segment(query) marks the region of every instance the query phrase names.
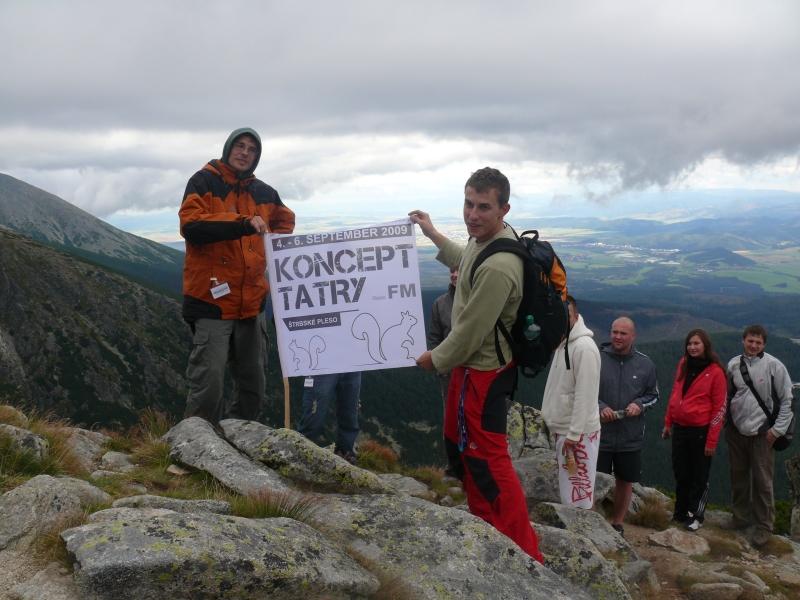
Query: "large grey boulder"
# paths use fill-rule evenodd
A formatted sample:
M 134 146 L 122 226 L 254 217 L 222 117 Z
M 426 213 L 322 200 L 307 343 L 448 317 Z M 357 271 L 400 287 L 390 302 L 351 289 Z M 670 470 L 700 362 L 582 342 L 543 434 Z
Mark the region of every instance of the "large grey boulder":
M 640 483 L 633 483 L 633 493 L 640 497 L 643 500 L 649 497 L 653 497 L 658 500 L 663 504 L 667 504 L 670 500 L 667 496 L 655 488 L 642 486 Z
M 436 494 L 429 489 L 428 486 L 412 477 L 403 476 L 395 477 L 396 474 L 386 474 L 380 476 L 386 483 L 396 491 L 400 493 L 428 500 L 435 500 Z
M 96 470 L 100 463 L 100 459 L 103 451 L 102 446 L 94 441 L 91 437 L 81 434 L 77 428 L 67 440 L 66 444 L 72 453 L 80 463 L 82 470 L 90 473 Z
M 231 514 L 231 507 L 229 502 L 222 500 L 209 499 L 193 500 L 185 500 L 153 495 L 139 495 L 129 497 L 121 498 L 115 501 L 112 506 L 114 508 L 152 508 L 167 509 L 175 512 L 184 513 L 189 513 L 208 512 L 223 515 L 227 515 Z
M 722 571 L 713 570 L 708 568 L 700 568 L 696 566 L 691 566 L 684 570 L 681 575 L 684 579 L 693 581 L 704 584 L 731 584 L 739 586 L 740 590 L 739 600 L 763 600 L 764 596 L 763 585 L 758 585 Z
M 138 521 L 144 519 L 150 519 L 171 514 L 175 514 L 175 511 L 161 508 L 147 508 L 111 507 L 113 508 L 98 511 L 91 514 L 87 519 L 87 523 L 95 523 L 109 521 Z
M 129 473 L 135 470 L 136 466 L 132 462 L 130 456 L 124 453 L 115 451 L 110 451 L 102 455 L 100 469 L 102 470 L 123 473 Z
M 402 574 L 403 581 L 407 582 L 409 596 L 418 599 L 438 600 L 442 598 L 526 598 L 530 600 L 588 600 L 588 595 L 538 563 L 522 551 L 515 543 L 482 520 L 462 511 L 443 507 L 406 495 L 358 495 L 354 496 L 331 496 L 331 509 L 326 518 L 326 526 L 340 542 L 389 572 Z
M 551 450 L 549 431 L 539 411 L 529 406 L 523 406 L 515 402 L 509 409 L 507 417 L 507 438 L 512 459 L 528 458 L 532 450 L 539 449 Z
M 288 491 L 289 489 L 275 472 L 251 461 L 218 435 L 209 423 L 197 416 L 182 421 L 173 427 L 162 439 L 170 445 L 170 456 L 180 463 L 209 473 L 225 486 L 241 495 L 248 495 L 272 491 Z
M 226 420 L 220 423 L 228 441 L 254 460 L 261 462 L 285 477 L 309 483 L 329 491 L 343 491 L 353 493 L 393 493 L 393 489 L 371 472 L 358 468 L 327 450 L 318 446 L 297 432 L 289 429 L 271 430 L 267 427 L 254 422 Z
M 78 434 L 88 438 L 89 439 L 100 446 L 102 446 L 112 441 L 112 438 L 102 433 L 97 431 L 84 429 L 80 428 L 76 428 L 75 431 Z
M 655 591 L 661 591 L 661 585 L 656 574 L 652 568 L 651 562 L 642 560 L 626 563 L 621 569 L 624 578 L 630 584 L 637 584 L 645 582 Z
M 730 583 L 713 583 L 709 584 L 701 583 L 695 583 L 689 588 L 688 595 L 691 600 L 736 600 L 741 597 L 743 589 L 738 585 Z
M 556 573 L 582 589 L 597 600 L 630 600 L 631 596 L 622 580 L 616 567 L 602 556 L 589 539 L 566 530 L 537 524 L 535 528 L 539 541 L 539 548 L 545 558 L 545 565 Z
M 0 499 L 0 550 L 8 549 L 25 550 L 33 545 L 39 535 L 47 534 L 72 525 L 83 517 L 83 510 L 87 505 L 110 501 L 109 495 L 84 481 L 67 478 L 56 478 L 46 475 L 39 475 L 3 495 Z
M 601 515 L 594 511 L 577 508 L 554 503 L 540 503 L 534 512 L 534 519 L 539 523 L 567 530 L 589 539 L 604 557 L 613 559 L 620 564 L 639 560 L 638 556 L 633 549 L 611 526 Z
M 8 590 L 8 599 L 13 600 L 81 600 L 71 572 L 57 563 L 52 563 L 44 569 L 38 572 L 30 580 L 15 585 Z
M 529 451 L 526 458 L 513 460 L 512 464 L 521 483 L 526 500 L 529 509 L 533 509 L 536 505 L 542 502 L 560 502 L 560 496 L 558 478 L 558 466 L 555 451 L 540 449 Z
M 710 553 L 710 547 L 707 541 L 701 537 L 672 527 L 664 531 L 653 533 L 648 538 L 650 544 L 653 545 L 667 548 L 678 553 L 689 555 L 705 555 Z
M 57 480 L 59 484 L 77 497 L 83 508 L 92 505 L 105 504 L 110 502 L 111 498 L 106 492 L 86 481 L 79 479 L 68 477 L 58 477 Z
M 37 462 L 40 462 L 49 456 L 49 443 L 45 438 L 40 435 L 25 429 L 11 425 L 4 424 L 0 424 L 0 436 L 9 437 L 12 441 L 11 449 L 17 452 L 24 452 L 29 454 L 35 458 Z
M 264 443 L 275 430 L 269 426 L 253 421 L 233 419 L 227 419 L 220 422 L 220 426 L 226 439 L 237 448 L 248 456 L 253 457 L 257 456 L 261 447 Z
M 615 479 L 613 475 L 600 472 L 597 472 L 595 478 L 595 503 L 599 503 L 605 500 L 609 500 L 613 501 L 613 496 L 615 489 Z
M 255 520 L 207 513 L 197 514 L 173 514 L 127 521 L 104 521 L 68 530 L 61 534 L 74 565 L 74 578 L 82 597 L 98 600 L 148 600 L 193 597 L 203 598 L 244 597 L 255 599 L 274 597 L 313 597 L 317 595 L 342 600 L 374 593 L 380 587 L 377 579 L 322 535 L 305 524 L 285 518 Z

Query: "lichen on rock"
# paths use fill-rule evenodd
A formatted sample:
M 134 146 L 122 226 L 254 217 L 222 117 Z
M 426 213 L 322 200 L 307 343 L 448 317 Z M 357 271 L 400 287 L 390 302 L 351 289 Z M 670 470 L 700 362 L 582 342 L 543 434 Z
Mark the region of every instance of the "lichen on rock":
M 366 596 L 378 590 L 380 584 L 376 578 L 322 535 L 307 525 L 285 518 L 255 520 L 207 513 L 199 514 L 171 514 L 103 521 L 65 531 L 61 535 L 73 560 L 75 580 L 82 596 L 99 600 L 143 600 L 182 597 L 220 598 L 229 597 L 268 598 L 278 591 L 284 596 L 326 594 L 331 598 L 344 600 L 356 595 Z

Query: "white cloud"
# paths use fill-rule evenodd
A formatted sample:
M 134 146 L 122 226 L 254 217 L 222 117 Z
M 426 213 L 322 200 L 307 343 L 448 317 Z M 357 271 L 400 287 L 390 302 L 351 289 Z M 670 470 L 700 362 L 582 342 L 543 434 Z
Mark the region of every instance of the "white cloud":
M 591 3 L 367 2 L 76 2 L 0 2 L 0 55 L 14 58 L 0 63 L 0 170 L 38 184 L 102 216 L 121 210 L 154 210 L 178 203 L 186 179 L 207 160 L 218 156 L 228 131 L 245 124 L 255 127 L 266 141 L 259 174 L 289 199 L 313 199 L 374 185 L 380 189 L 398 178 L 418 182 L 423 192 L 449 169 L 467 172 L 490 162 L 510 171 L 516 189 L 551 189 L 553 194 L 574 194 L 582 187 L 596 198 L 654 186 L 783 187 L 798 189 L 796 163 L 800 146 L 800 61 L 800 4 L 791 2 L 681 1 L 667 3 L 615 1 Z

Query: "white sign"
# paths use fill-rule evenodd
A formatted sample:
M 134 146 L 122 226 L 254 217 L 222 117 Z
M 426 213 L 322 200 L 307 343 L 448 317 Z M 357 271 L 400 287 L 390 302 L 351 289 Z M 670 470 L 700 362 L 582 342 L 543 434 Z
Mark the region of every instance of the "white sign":
M 416 360 L 426 349 L 424 322 L 414 226 L 409 218 L 398 221 L 352 230 L 313 234 L 269 234 L 264 236 L 281 366 L 284 377 L 347 372 L 414 366 Z

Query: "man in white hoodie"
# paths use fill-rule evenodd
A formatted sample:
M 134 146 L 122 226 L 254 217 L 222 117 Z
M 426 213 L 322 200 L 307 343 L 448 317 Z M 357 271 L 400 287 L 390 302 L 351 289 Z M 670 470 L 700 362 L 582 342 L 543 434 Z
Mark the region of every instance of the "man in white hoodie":
M 578 312 L 577 303 L 573 296 L 568 296 L 570 331 L 567 337 L 558 347 L 553 358 L 543 398 L 542 415 L 549 428 L 555 434 L 561 503 L 587 509 L 593 509 L 596 466 L 599 449 L 600 427 L 598 404 L 601 359 L 599 351 L 593 340 L 593 333 L 587 328 Z M 574 466 L 568 464 L 568 459 L 574 458 Z

